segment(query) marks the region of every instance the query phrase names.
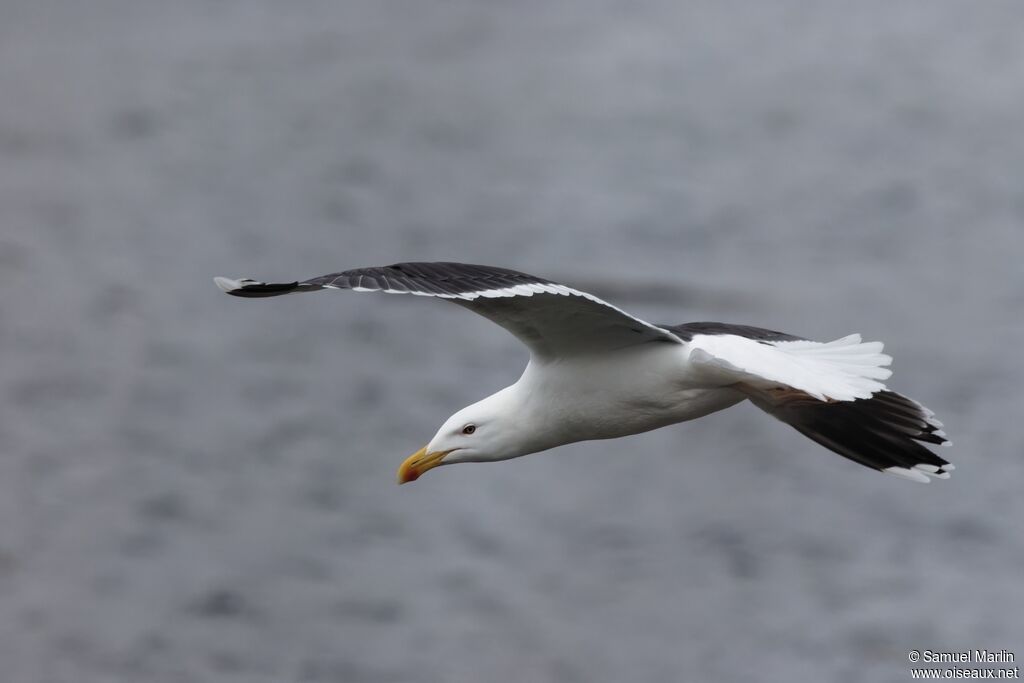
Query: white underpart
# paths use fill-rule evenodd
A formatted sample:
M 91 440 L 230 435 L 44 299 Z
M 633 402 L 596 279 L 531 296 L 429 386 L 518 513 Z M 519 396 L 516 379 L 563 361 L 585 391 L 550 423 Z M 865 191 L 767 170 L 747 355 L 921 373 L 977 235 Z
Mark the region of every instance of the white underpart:
M 735 335 L 696 335 L 689 344 L 691 362 L 707 371 L 733 375 L 736 380 L 766 387 L 782 385 L 803 391 L 820 400 L 848 401 L 868 397 L 886 388 L 882 381 L 892 374 L 885 366 L 891 363 L 891 357 L 883 353 L 883 344 L 879 342 L 862 342 L 859 334 L 853 334 L 827 343 L 804 341 L 775 341 L 766 343 Z

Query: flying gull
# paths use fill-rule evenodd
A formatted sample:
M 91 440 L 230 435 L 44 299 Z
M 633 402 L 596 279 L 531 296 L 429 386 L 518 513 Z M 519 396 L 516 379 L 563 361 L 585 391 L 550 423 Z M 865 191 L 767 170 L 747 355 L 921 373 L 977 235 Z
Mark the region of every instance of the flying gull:
M 405 483 L 440 465 L 507 460 L 578 441 L 622 437 L 701 417 L 746 400 L 836 453 L 868 467 L 920 482 L 948 478 L 954 466 L 921 444 L 951 445 L 933 413 L 917 402 L 887 389 L 883 382 L 892 374 L 881 342 L 863 342 L 859 333 L 824 343 L 757 327 L 711 322 L 659 326 L 643 321 L 588 293 L 538 277 L 498 267 L 440 262 L 410 263 L 350 270 L 298 282 L 266 283 L 248 279 L 214 278 L 219 288 L 232 296 L 256 298 L 330 289 L 408 294 L 446 299 L 478 313 L 508 330 L 528 347 L 531 357 L 519 381 L 451 415 L 427 445 L 405 460 L 398 469 L 398 483 Z

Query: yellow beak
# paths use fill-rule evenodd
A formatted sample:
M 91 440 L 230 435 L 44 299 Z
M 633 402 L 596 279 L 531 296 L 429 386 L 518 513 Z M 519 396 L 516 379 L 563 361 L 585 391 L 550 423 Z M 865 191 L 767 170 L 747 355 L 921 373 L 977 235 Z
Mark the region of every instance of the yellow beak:
M 414 481 L 427 471 L 441 464 L 442 459 L 452 451 L 440 451 L 432 453 L 427 452 L 426 446 L 421 449 L 406 459 L 400 466 L 397 473 L 397 483 L 402 484 Z

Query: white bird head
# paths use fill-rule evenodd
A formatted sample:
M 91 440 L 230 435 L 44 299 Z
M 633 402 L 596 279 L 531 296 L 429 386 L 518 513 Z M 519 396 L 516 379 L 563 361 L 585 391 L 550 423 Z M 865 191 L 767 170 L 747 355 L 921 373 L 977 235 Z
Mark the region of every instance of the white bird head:
M 512 386 L 458 411 L 445 422 L 428 444 L 405 460 L 398 469 L 397 477 L 399 485 L 415 480 L 425 472 L 438 466 L 466 462 L 490 462 L 514 458 L 534 451 L 519 436 L 516 425 L 519 420 Z

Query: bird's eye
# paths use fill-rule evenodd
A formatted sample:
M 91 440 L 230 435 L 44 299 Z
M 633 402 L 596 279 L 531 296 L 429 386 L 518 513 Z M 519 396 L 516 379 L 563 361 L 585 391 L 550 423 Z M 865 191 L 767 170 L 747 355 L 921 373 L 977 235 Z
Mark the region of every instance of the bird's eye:
M 476 430 L 476 426 L 472 424 L 467 424 L 462 430 L 462 434 L 469 435 L 473 434 Z

